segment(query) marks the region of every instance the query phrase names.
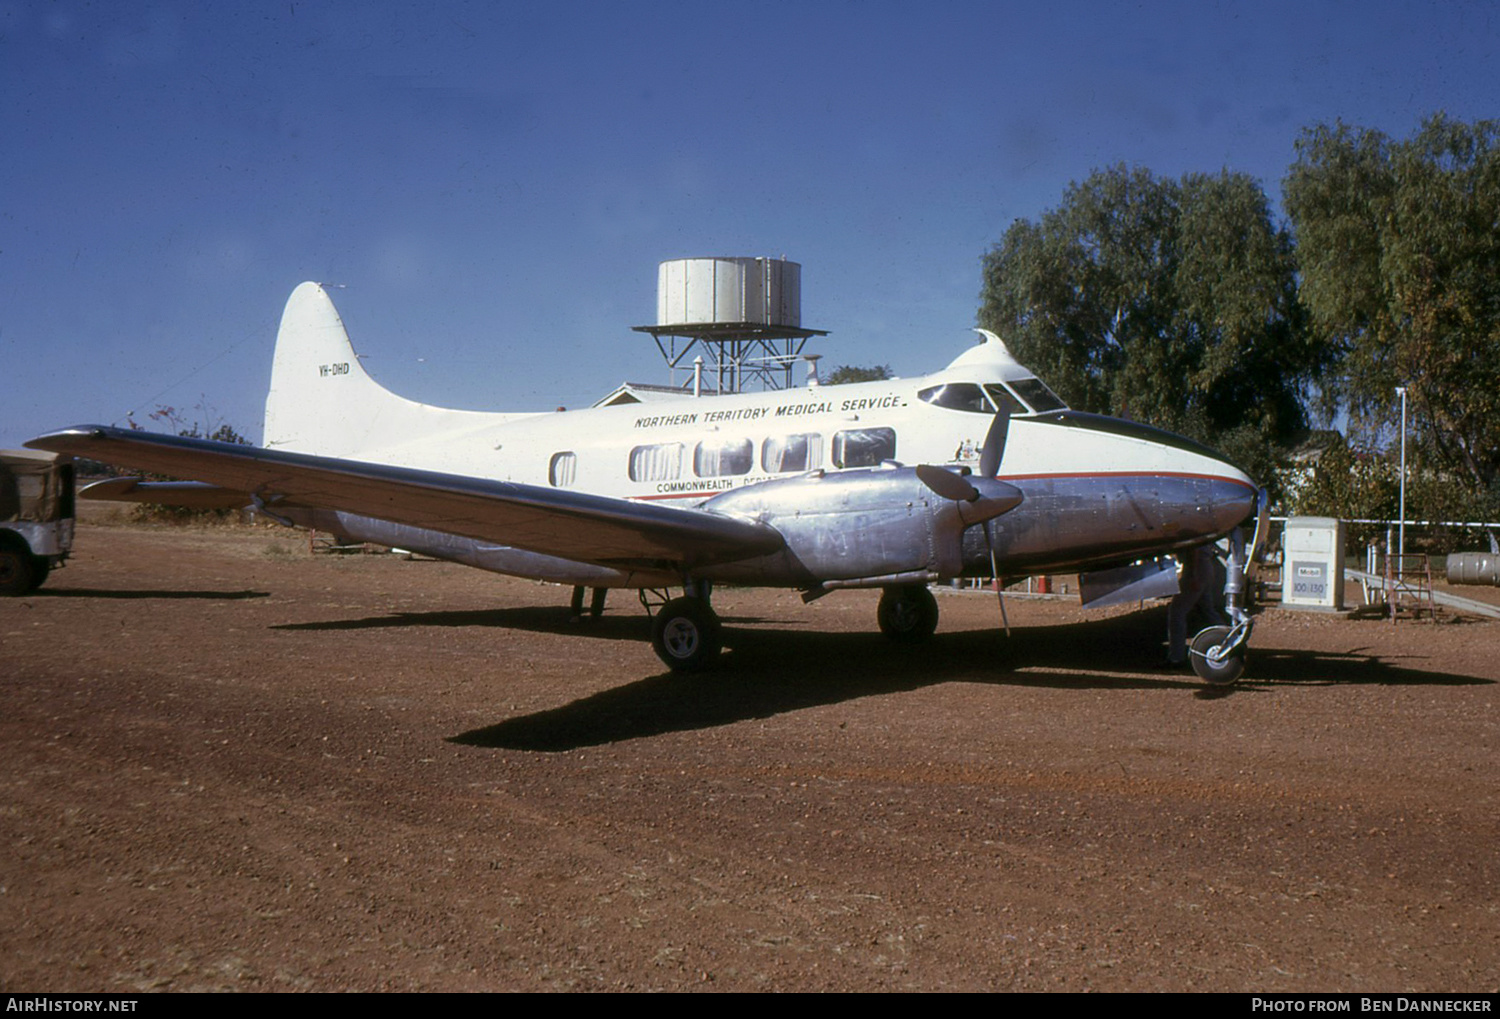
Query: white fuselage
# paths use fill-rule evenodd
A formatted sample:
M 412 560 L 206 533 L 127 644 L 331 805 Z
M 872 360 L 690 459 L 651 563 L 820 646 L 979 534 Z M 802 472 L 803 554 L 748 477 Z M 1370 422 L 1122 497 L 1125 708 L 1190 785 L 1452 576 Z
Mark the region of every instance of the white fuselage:
M 995 522 L 992 533 L 1005 573 L 1101 565 L 1201 543 L 1226 533 L 1254 509 L 1256 486 L 1243 472 L 1209 449 L 1157 429 L 1070 411 L 991 334 L 939 372 L 914 378 L 747 394 L 673 398 L 584 410 L 534 414 L 505 414 L 450 410 L 413 403 L 386 391 L 364 373 L 330 302 L 317 284 L 305 284 L 295 292 L 282 321 L 266 418 L 267 447 L 685 507 L 697 506 L 731 492 L 815 471 L 869 470 L 889 461 L 974 468 L 997 408 L 1012 416 L 998 477 L 1025 492 L 1024 503 Z M 502 548 L 457 551 L 450 540 L 441 554 L 495 570 L 573 582 L 594 569 L 557 568 L 531 552 L 508 557 Z M 380 528 L 347 518 L 340 528 L 354 536 L 395 544 Z M 987 568 L 985 550 L 966 536 L 965 573 Z

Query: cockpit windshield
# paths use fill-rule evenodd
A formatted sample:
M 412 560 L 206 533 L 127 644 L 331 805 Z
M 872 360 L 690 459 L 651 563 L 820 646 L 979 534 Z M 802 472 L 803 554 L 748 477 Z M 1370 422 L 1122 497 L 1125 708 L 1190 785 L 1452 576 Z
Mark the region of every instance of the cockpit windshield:
M 979 386 L 971 383 L 951 383 L 922 390 L 918 394 L 919 399 L 937 406 L 962 411 L 989 414 L 993 414 L 995 409 Z
M 1041 381 L 1033 377 L 1013 381 L 1007 384 L 988 383 L 982 386 L 971 383 L 950 383 L 921 390 L 917 396 L 923 401 L 943 408 L 974 413 L 993 414 L 1002 409 L 1009 417 L 1066 409 L 1066 405 Z

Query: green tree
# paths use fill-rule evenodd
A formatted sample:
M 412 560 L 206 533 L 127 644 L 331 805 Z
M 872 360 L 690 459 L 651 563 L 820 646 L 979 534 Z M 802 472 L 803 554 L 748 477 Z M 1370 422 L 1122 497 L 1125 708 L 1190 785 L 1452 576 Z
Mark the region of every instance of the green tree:
M 893 377 L 890 365 L 859 366 L 841 365 L 836 367 L 821 381 L 823 385 L 835 385 L 851 383 L 887 380 Z
M 1320 351 L 1309 342 L 1297 293 L 1291 238 L 1273 219 L 1264 192 L 1252 178 L 1238 173 L 1190 174 L 1176 180 L 1156 178 L 1147 170 L 1115 166 L 1069 186 L 1060 205 L 1035 222 L 1017 220 L 985 257 L 979 321 L 1002 337 L 1013 352 L 1078 409 L 1134 418 L 1217 445 L 1268 485 L 1280 450 L 1306 429 L 1303 393 L 1320 365 Z
M 1389 438 L 1400 413 L 1396 386 L 1407 387 L 1415 458 L 1427 464 L 1424 476 L 1464 488 L 1465 495 L 1448 501 L 1493 515 L 1500 508 L 1500 230 L 1500 122 L 1460 123 L 1440 114 L 1428 119 L 1408 141 L 1394 141 L 1380 132 L 1338 124 L 1305 130 L 1284 185 L 1286 209 L 1295 228 L 1306 303 L 1316 335 L 1339 352 L 1341 369 L 1324 384 L 1324 404 L 1347 413 L 1351 432 L 1373 442 Z

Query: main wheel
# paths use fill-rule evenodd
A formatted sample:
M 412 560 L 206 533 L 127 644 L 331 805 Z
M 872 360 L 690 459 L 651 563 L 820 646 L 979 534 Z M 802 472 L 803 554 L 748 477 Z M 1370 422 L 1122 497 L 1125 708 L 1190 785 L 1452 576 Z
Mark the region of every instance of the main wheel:
M 1209 684 L 1225 686 L 1233 684 L 1243 673 L 1245 666 L 1243 646 L 1227 656 L 1215 660 L 1214 653 L 1228 638 L 1232 628 L 1225 626 L 1214 626 L 1201 631 L 1193 638 L 1189 656 L 1195 673 Z
M 699 599 L 685 597 L 669 601 L 653 618 L 652 631 L 653 648 L 661 660 L 673 671 L 694 671 L 711 663 L 721 650 L 718 618 L 709 606 Z
M 26 549 L 7 544 L 0 546 L 0 596 L 23 596 L 36 588 L 45 576 L 44 572 L 38 578 L 36 565 L 37 559 Z
M 904 643 L 920 643 L 931 637 L 937 626 L 939 612 L 935 598 L 924 584 L 885 588 L 878 606 L 877 618 L 882 633 L 893 640 Z

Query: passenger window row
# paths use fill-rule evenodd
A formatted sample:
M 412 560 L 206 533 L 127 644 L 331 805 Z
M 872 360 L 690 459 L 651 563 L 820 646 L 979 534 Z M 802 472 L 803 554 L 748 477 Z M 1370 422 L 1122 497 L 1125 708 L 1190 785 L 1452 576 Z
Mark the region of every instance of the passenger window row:
M 760 466 L 765 473 L 778 474 L 809 471 L 824 466 L 824 437 L 819 433 L 801 433 L 764 439 L 760 446 Z M 872 467 L 896 456 L 896 432 L 890 428 L 845 429 L 834 434 L 831 445 L 832 463 L 839 468 Z M 691 460 L 693 476 L 700 478 L 747 476 L 755 466 L 755 446 L 749 437 L 703 441 L 693 446 Z M 638 445 L 629 452 L 628 475 L 632 482 L 657 482 L 678 480 L 683 474 L 686 444 L 677 442 Z M 549 462 L 549 483 L 554 487 L 569 488 L 577 482 L 577 453 L 567 451 L 554 454 Z

